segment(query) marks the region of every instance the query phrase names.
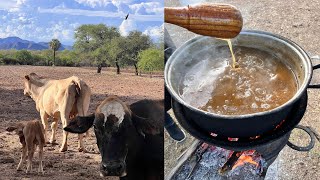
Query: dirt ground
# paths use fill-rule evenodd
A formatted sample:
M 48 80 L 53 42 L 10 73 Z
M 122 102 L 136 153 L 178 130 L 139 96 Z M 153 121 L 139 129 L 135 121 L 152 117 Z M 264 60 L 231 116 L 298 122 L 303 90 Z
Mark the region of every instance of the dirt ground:
M 291 0 L 287 1 L 267 0 L 251 1 L 229 0 L 207 0 L 207 2 L 226 3 L 236 6 L 242 13 L 244 22 L 243 29 L 258 30 L 266 31 L 281 35 L 297 43 L 306 51 L 311 55 L 320 55 L 320 40 L 319 42 L 320 33 L 319 29 L 320 25 L 320 1 L 316 0 Z M 320 179 L 320 148 L 320 143 L 317 141 L 315 146 L 310 152 L 298 152 L 286 147 L 281 151 L 280 158 L 279 175 L 273 179 L 285 180 L 290 179 L 303 179 L 307 180 Z M 168 137 L 168 134 L 165 134 L 165 173 L 167 175 L 175 164 L 178 157 L 192 142 L 193 138 L 188 135 L 186 141 L 178 144 Z M 314 127 L 320 133 L 320 124 L 319 119 L 320 107 L 318 102 L 320 101 L 319 90 L 308 90 L 309 101 L 306 113 L 300 124 Z M 188 40 L 196 36 L 196 35 L 187 31 L 182 28 L 169 24 L 164 24 L 176 46 L 179 47 Z M 191 0 L 165 0 L 165 6 L 185 6 L 193 2 L 200 2 L 201 0 L 197 1 Z M 291 136 L 291 140 L 300 145 L 308 143 L 305 135 L 298 131 L 294 131 Z M 312 83 L 320 82 L 320 73 L 315 71 L 313 77 Z M 318 64 L 320 61 L 314 61 L 314 64 Z M 206 0 L 202 0 L 204 3 Z
M 56 79 L 65 78 L 74 75 L 79 77 L 85 81 L 90 87 L 92 91 L 91 102 L 88 113 L 92 113 L 100 102 L 110 95 L 117 95 L 124 101 L 129 104 L 142 99 L 163 99 L 163 77 L 150 78 L 149 76 L 144 77 L 136 76 L 132 73 L 124 73 L 117 75 L 113 72 L 103 70 L 101 75 L 96 73 L 96 68 L 49 67 L 22 66 L 0 66 L 0 180 L 13 179 L 50 179 L 54 180 L 81 179 L 119 179 L 117 178 L 101 178 L 99 175 L 99 169 L 100 157 L 96 143 L 94 132 L 90 129 L 89 137 L 85 137 L 84 144 L 86 149 L 90 153 L 81 153 L 77 151 L 77 135 L 73 134 L 69 134 L 68 141 L 68 151 L 64 153 L 59 152 L 60 145 L 52 146 L 51 144 L 44 148 L 44 175 L 37 174 L 38 160 L 38 153 L 34 155 L 33 172 L 26 175 L 25 170 L 17 172 L 16 169 L 20 159 L 20 150 L 21 146 L 17 135 L 4 131 L 9 126 L 17 122 L 28 121 L 34 119 L 40 119 L 39 114 L 36 110 L 34 101 L 30 98 L 23 96 L 23 81 L 24 75 L 34 72 L 44 77 Z M 57 131 L 57 143 L 61 144 L 62 136 L 61 122 L 59 122 L 59 127 Z

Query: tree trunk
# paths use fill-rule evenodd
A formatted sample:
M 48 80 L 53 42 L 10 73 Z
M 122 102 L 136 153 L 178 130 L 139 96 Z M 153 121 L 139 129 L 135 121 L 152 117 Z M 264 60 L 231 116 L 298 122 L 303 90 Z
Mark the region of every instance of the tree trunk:
M 55 66 L 55 50 L 53 50 L 53 55 L 54 61 L 53 62 L 53 66 Z
M 118 63 L 118 61 L 116 61 L 117 73 L 118 74 L 120 74 L 120 67 Z
M 138 70 L 137 65 L 138 64 L 134 63 L 135 71 L 135 75 L 139 76 L 138 75 Z
M 102 65 L 100 63 L 97 68 L 97 73 L 101 73 L 102 67 Z

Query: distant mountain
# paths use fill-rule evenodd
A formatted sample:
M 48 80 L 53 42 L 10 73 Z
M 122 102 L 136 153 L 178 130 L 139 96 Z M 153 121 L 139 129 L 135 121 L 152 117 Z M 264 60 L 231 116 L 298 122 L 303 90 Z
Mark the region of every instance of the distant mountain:
M 59 51 L 62 50 L 67 49 L 68 50 L 72 50 L 72 46 L 64 45 L 62 44 L 60 48 L 59 47 Z M 49 42 L 38 42 L 40 43 L 36 43 L 41 45 L 47 48 L 46 49 L 50 48 L 49 47 Z
M 5 38 L 0 38 L 0 49 L 4 50 L 11 49 L 15 49 L 19 50 L 23 49 L 30 50 L 41 50 L 48 49 L 49 47 L 49 42 L 41 42 L 37 43 L 32 41 L 24 40 L 18 37 L 9 37 Z M 59 50 L 66 50 L 64 49 L 71 50 L 72 48 L 72 46 L 64 45 L 62 44 Z

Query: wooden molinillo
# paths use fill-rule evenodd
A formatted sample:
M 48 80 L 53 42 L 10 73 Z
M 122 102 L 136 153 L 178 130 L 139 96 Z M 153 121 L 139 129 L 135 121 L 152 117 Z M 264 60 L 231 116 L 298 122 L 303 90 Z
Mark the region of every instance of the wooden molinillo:
M 165 7 L 164 13 L 165 15 L 165 22 L 177 25 L 197 34 L 214 37 L 221 38 L 233 38 L 237 36 L 240 32 L 242 28 L 243 22 L 242 17 L 240 11 L 233 6 L 225 4 L 212 4 L 207 3 L 205 4 L 189 5 L 186 7 Z

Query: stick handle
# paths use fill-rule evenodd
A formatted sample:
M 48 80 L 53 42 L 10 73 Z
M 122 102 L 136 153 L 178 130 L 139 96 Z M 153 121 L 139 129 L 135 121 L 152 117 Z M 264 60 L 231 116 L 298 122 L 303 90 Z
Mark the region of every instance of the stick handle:
M 197 34 L 208 36 L 211 36 L 219 38 L 233 38 L 237 36 L 240 32 L 242 28 L 243 22 L 242 17 L 240 11 L 233 6 L 225 4 L 199 4 L 191 6 L 189 5 L 186 7 L 165 7 L 164 11 L 165 17 L 165 22 L 177 25 Z

